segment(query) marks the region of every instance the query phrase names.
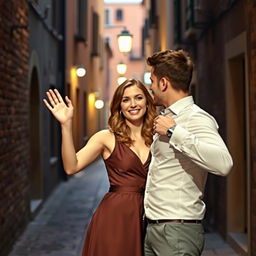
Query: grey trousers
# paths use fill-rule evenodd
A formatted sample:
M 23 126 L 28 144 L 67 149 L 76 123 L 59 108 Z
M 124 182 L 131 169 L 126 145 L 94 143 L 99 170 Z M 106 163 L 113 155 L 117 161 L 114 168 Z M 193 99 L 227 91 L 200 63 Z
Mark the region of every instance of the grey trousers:
M 198 223 L 182 223 L 164 222 L 166 223 L 152 224 L 148 224 L 146 234 L 144 246 L 144 250 L 145 256 L 198 256 L 202 253 L 204 245 L 204 232 L 202 224 Z

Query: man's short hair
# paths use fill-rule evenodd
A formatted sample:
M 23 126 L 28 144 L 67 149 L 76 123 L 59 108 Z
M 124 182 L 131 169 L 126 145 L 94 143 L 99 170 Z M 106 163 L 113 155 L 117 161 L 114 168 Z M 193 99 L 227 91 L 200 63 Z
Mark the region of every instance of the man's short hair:
M 194 64 L 193 64 L 192 60 L 187 52 L 183 50 L 164 50 L 166 51 L 161 51 L 154 54 L 150 57 L 147 58 L 147 64 L 152 66 L 154 75 L 155 75 L 159 81 L 162 77 L 166 77 L 171 83 L 173 88 L 177 90 L 181 90 L 185 92 L 189 92 L 190 83 L 192 78 L 193 68 Z

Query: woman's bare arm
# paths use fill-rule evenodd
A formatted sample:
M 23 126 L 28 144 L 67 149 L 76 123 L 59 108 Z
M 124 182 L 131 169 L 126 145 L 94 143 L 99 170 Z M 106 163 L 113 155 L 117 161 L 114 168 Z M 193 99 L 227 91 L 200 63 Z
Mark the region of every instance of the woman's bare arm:
M 106 148 L 106 141 L 110 141 L 107 138 L 108 136 L 111 141 L 111 136 L 114 136 L 107 130 L 101 131 L 92 136 L 86 145 L 81 150 L 76 153 L 74 145 L 72 129 L 73 107 L 71 101 L 67 96 L 65 99 L 67 104 L 66 105 L 61 96 L 57 90 L 50 90 L 47 92 L 48 100 L 44 99 L 44 103 L 54 116 L 61 124 L 62 140 L 61 150 L 62 154 L 62 159 L 64 167 L 65 172 L 70 175 L 78 172 L 87 166 L 95 160 Z

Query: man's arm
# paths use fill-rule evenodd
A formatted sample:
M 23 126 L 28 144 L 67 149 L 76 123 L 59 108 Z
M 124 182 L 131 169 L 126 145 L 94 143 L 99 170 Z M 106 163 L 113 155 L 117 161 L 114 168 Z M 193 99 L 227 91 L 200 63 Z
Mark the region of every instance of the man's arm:
M 187 121 L 185 127 L 183 127 L 177 124 L 171 137 L 169 143 L 176 149 L 186 155 L 194 162 L 205 169 L 214 174 L 223 176 L 227 175 L 230 171 L 233 165 L 232 158 L 224 142 L 218 132 L 218 126 L 214 118 L 203 112 L 194 112 Z

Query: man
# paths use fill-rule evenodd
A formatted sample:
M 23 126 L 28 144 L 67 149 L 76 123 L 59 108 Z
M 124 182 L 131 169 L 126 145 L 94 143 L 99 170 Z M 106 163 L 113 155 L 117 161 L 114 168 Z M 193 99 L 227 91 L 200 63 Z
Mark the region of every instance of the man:
M 185 255 L 196 256 L 201 255 L 204 244 L 204 234 L 201 222 L 205 212 L 205 205 L 202 200 L 208 172 L 224 176 L 228 174 L 233 164 L 232 159 L 225 145 L 218 132 L 218 126 L 214 118 L 206 112 L 194 104 L 193 97 L 188 95 L 193 69 L 193 62 L 187 53 L 182 50 L 166 50 L 155 54 L 147 59 L 147 63 L 152 67 L 151 74 L 151 89 L 156 105 L 165 106 L 163 113 L 156 118 L 154 124 L 155 133 L 154 140 L 151 147 L 152 159 L 148 174 L 144 201 L 146 220 L 148 224 L 145 241 L 145 256 L 164 256 Z

